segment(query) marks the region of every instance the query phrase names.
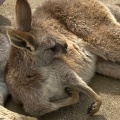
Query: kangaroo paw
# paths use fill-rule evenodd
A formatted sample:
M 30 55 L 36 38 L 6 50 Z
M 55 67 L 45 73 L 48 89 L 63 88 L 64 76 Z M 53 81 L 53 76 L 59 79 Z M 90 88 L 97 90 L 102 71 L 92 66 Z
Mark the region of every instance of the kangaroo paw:
M 69 96 L 72 96 L 73 92 L 71 88 L 67 87 L 66 86 L 65 91 Z
M 101 99 L 97 102 L 93 102 L 88 109 L 87 113 L 91 115 L 92 116 L 97 112 L 99 111 L 100 107 L 102 102 Z

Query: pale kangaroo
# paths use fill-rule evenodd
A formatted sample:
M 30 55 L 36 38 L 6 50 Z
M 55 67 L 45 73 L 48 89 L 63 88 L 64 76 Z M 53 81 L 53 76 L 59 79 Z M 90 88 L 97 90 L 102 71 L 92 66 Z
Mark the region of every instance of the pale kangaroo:
M 22 103 L 24 108 L 26 112 L 33 116 L 39 116 L 44 114 L 50 112 L 54 111 L 62 107 L 74 104 L 79 101 L 79 96 L 78 92 L 82 91 L 86 94 L 92 99 L 94 103 L 90 107 L 87 112 L 91 115 L 95 114 L 99 110 L 101 103 L 101 99 L 87 84 L 93 75 L 95 71 L 96 57 L 86 50 L 85 50 L 83 41 L 79 39 L 80 48 L 77 44 L 77 37 L 66 30 L 64 30 L 64 27 L 55 20 L 51 18 L 51 16 L 44 15 L 44 13 L 41 13 L 41 20 L 35 15 L 32 20 L 32 27 L 31 24 L 31 10 L 29 5 L 26 0 L 17 0 L 16 7 L 17 22 L 18 30 L 8 30 L 8 34 L 11 42 L 10 55 L 9 59 L 8 64 L 7 78 L 6 78 L 9 91 L 16 102 Z M 66 86 L 67 87 L 71 88 L 72 95 L 69 97 L 65 90 Z
M 8 40 L 8 38 L 5 33 L 5 28 L 1 26 L 0 27 L 0 105 L 4 105 L 5 100 L 6 100 L 8 93 L 7 87 L 4 81 L 5 81 L 5 68 L 8 60 L 9 52 L 9 48 L 10 44 Z
M 8 70 L 7 81 L 10 92 L 15 100 L 20 102 L 24 105 L 25 111 L 34 116 L 38 116 L 43 114 L 77 102 L 78 100 L 78 93 L 74 90 L 72 91 L 73 93 L 71 97 L 67 98 L 69 96 L 65 93 L 64 88 L 67 87 L 73 88 L 79 91 L 81 90 L 89 95 L 96 102 L 89 108 L 89 113 L 92 115 L 99 110 L 101 104 L 101 100 L 99 96 L 90 88 L 87 85 L 88 82 L 93 75 L 95 71 L 96 56 L 87 51 L 90 50 L 97 55 L 107 59 L 119 61 L 119 55 L 117 58 L 118 52 L 116 50 L 116 56 L 110 54 L 111 57 L 107 56 L 106 57 L 100 50 L 100 54 L 98 51 L 101 49 L 99 47 L 104 46 L 104 43 L 99 45 L 97 50 L 96 46 L 94 46 L 94 42 L 98 42 L 93 40 L 93 44 L 91 36 L 91 42 L 87 45 L 84 43 L 74 35 L 68 31 L 72 31 L 64 22 L 59 23 L 59 17 L 54 16 L 54 14 L 63 11 L 62 9 L 55 9 L 54 13 L 50 13 L 49 8 L 49 1 L 41 7 L 37 9 L 33 17 L 33 22 L 31 27 L 31 14 L 29 6 L 26 0 L 22 1 L 18 0 L 17 12 L 17 16 L 18 30 L 9 30 L 8 33 L 12 43 L 9 61 Z M 100 30 L 95 27 L 99 27 L 106 23 L 100 23 L 104 16 L 100 16 L 100 19 L 97 19 L 97 14 L 95 14 L 92 20 L 90 25 L 85 23 L 82 27 L 84 29 L 84 25 L 88 25 L 86 30 L 87 30 L 92 27 L 95 28 L 92 30 Z M 117 25 L 117 29 L 119 25 L 111 14 L 106 7 L 99 2 L 95 1 L 95 5 L 101 6 L 104 14 L 113 22 Z M 80 16 L 74 11 L 74 8 L 71 6 L 74 1 L 68 1 L 68 8 L 68 13 L 62 13 L 62 18 L 67 20 L 67 15 L 72 19 L 72 17 L 68 14 L 69 13 L 76 13 L 76 17 L 75 15 L 76 21 Z M 80 32 L 78 28 L 78 33 L 80 33 L 81 37 L 75 32 L 74 34 L 78 35 L 81 38 L 84 38 L 81 33 L 84 33 L 85 33 L 87 37 L 86 31 L 81 31 Z M 82 3 L 82 0 L 77 0 L 75 6 L 79 11 L 79 2 Z M 57 5 L 55 7 L 62 4 L 63 8 L 65 7 L 63 3 L 67 1 L 62 1 Z M 90 12 L 95 13 L 97 8 Z M 97 38 L 96 40 L 103 42 L 101 39 Z M 68 47 L 67 49 L 65 41 L 67 42 Z M 85 4 L 81 4 L 83 9 Z M 66 48 L 68 53 L 65 55 Z M 65 100 L 58 100 L 64 98 L 65 96 Z M 106 48 L 102 48 L 105 49 L 105 54 L 106 56 Z M 24 9 L 20 9 L 22 5 Z M 73 9 L 73 12 L 69 11 L 69 7 L 71 11 Z M 83 15 L 88 19 L 87 16 Z M 52 4 L 54 5 L 54 0 Z M 94 27 L 94 22 L 96 23 Z M 110 26 L 105 26 L 109 28 Z M 86 40 L 85 38 L 81 40 Z M 93 1 L 91 0 L 91 4 Z M 86 13 L 84 13 L 84 11 L 82 15 Z M 118 47 L 119 50 L 119 44 Z
M 119 70 L 120 70 L 119 64 L 113 62 L 120 62 L 120 24 L 117 22 L 120 22 L 120 17 L 119 12 L 120 14 L 119 8 L 113 5 L 105 5 L 99 1 L 97 0 L 73 0 L 75 1 L 69 0 L 50 0 L 52 1 L 48 1 L 42 6 L 42 11 L 47 14 L 51 15 L 54 19 L 58 20 L 65 28 L 73 33 L 86 42 L 89 51 L 106 60 L 98 61 L 97 72 L 98 72 L 105 75 L 116 78 L 120 78 Z M 36 12 L 36 16 L 37 15 L 37 11 L 41 10 L 40 6 Z
M 120 52 L 119 54 L 120 48 L 120 25 L 116 20 L 108 8 L 98 0 L 73 0 L 75 1 L 69 0 L 48 0 L 43 6 L 38 8 L 35 14 L 38 15 L 38 11 L 41 11 L 55 19 L 63 25 L 70 31 L 76 35 L 84 41 L 89 45 L 89 50 L 93 52 L 95 54 L 102 57 L 102 58 L 113 61 L 120 61 Z M 40 14 L 39 17 L 41 16 Z

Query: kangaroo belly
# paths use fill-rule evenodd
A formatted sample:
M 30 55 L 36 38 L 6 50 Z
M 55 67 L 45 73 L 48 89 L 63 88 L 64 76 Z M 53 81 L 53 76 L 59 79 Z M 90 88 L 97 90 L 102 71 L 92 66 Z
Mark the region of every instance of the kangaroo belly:
M 68 97 L 68 95 L 65 91 L 65 89 L 61 83 L 61 81 L 60 80 L 53 77 L 51 78 L 53 79 L 49 79 L 47 80 L 47 84 L 43 85 L 42 92 L 43 90 L 43 96 L 46 96 L 46 100 L 47 99 L 52 102 L 53 101 L 55 101 L 63 99 Z

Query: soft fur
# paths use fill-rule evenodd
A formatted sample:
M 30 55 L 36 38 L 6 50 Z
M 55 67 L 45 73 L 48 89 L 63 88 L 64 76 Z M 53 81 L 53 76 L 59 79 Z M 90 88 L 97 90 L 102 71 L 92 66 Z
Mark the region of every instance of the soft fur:
M 58 109 L 62 107 L 74 104 L 79 100 L 78 94 L 76 91 L 80 92 L 81 91 L 85 93 L 92 98 L 94 102 L 91 106 L 88 112 L 92 115 L 98 111 L 101 104 L 101 99 L 87 84 L 91 78 L 94 74 L 95 70 L 96 58 L 95 56 L 85 49 L 84 43 L 80 39 L 78 42 L 78 37 L 68 31 L 59 23 L 49 15 L 41 12 L 43 11 L 39 11 L 40 19 L 36 12 L 33 18 L 33 22 L 31 27 L 30 23 L 31 17 L 30 7 L 27 1 L 17 0 L 16 10 L 17 18 L 17 22 L 18 30 L 9 30 L 8 33 L 11 43 L 10 58 L 9 58 L 7 78 L 7 82 L 9 90 L 14 100 L 23 104 L 25 111 L 34 116 L 39 116 L 44 114 Z M 65 91 L 66 86 L 72 89 L 72 96 L 68 97 L 67 93 Z M 27 13 L 29 17 L 26 17 L 26 13 Z M 65 55 L 66 51 L 68 53 Z
M 8 87 L 11 94 L 14 100 L 23 104 L 25 111 L 34 116 L 39 116 L 44 114 L 58 109 L 62 107 L 74 104 L 79 100 L 78 92 L 82 91 L 92 98 L 94 102 L 91 106 L 88 111 L 89 114 L 93 115 L 99 110 L 101 103 L 101 99 L 87 84 L 93 75 L 94 75 L 96 62 L 96 55 L 108 60 L 115 61 L 120 61 L 120 57 L 119 53 L 120 47 L 119 43 L 120 35 L 120 26 L 111 13 L 107 7 L 100 2 L 96 0 L 52 0 L 45 2 L 42 6 L 38 8 L 33 16 L 32 23 L 31 27 L 31 13 L 29 3 L 25 0 L 17 0 L 16 10 L 17 16 L 17 30 L 9 30 L 8 33 L 11 43 L 11 47 L 9 61 L 8 65 L 7 82 Z M 69 97 L 65 90 L 66 86 L 72 89 L 72 96 Z
M 4 84 L 5 78 L 5 68 L 8 60 L 10 47 L 9 43 L 8 38 L 5 33 L 5 27 L 1 26 L 0 27 L 0 105 L 4 105 L 4 103 L 7 97 L 8 93 L 7 87 L 5 83 Z
M 63 25 L 70 31 L 79 37 L 88 44 L 89 48 L 90 51 L 99 56 L 100 56 L 105 59 L 113 61 L 120 61 L 120 53 L 119 55 L 120 47 L 120 41 L 119 43 L 120 35 L 120 25 L 116 20 L 108 8 L 98 0 L 73 0 L 75 1 L 69 0 L 49 0 L 41 7 L 40 7 L 36 10 L 36 14 L 40 19 L 42 15 L 37 13 L 40 11 L 45 14 L 47 14 L 51 16 L 58 21 Z

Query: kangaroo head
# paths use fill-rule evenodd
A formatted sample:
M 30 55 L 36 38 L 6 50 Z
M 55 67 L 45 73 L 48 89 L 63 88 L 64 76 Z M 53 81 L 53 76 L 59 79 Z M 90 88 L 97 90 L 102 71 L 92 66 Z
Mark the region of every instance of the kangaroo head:
M 36 59 L 40 62 L 45 65 L 50 63 L 54 57 L 59 56 L 62 54 L 65 54 L 67 49 L 67 45 L 66 42 L 59 40 L 60 39 L 56 36 L 46 32 L 47 31 L 42 30 L 42 28 L 38 30 L 37 30 L 33 28 L 32 30 L 31 25 L 32 18 L 31 15 L 31 11 L 29 3 L 28 4 L 27 0 L 17 0 L 16 5 L 16 14 L 17 26 L 17 30 L 8 30 L 8 32 L 7 32 L 12 46 L 16 48 L 20 51 L 23 51 L 27 56 L 25 57 L 29 57 L 30 55 L 30 58 Z

